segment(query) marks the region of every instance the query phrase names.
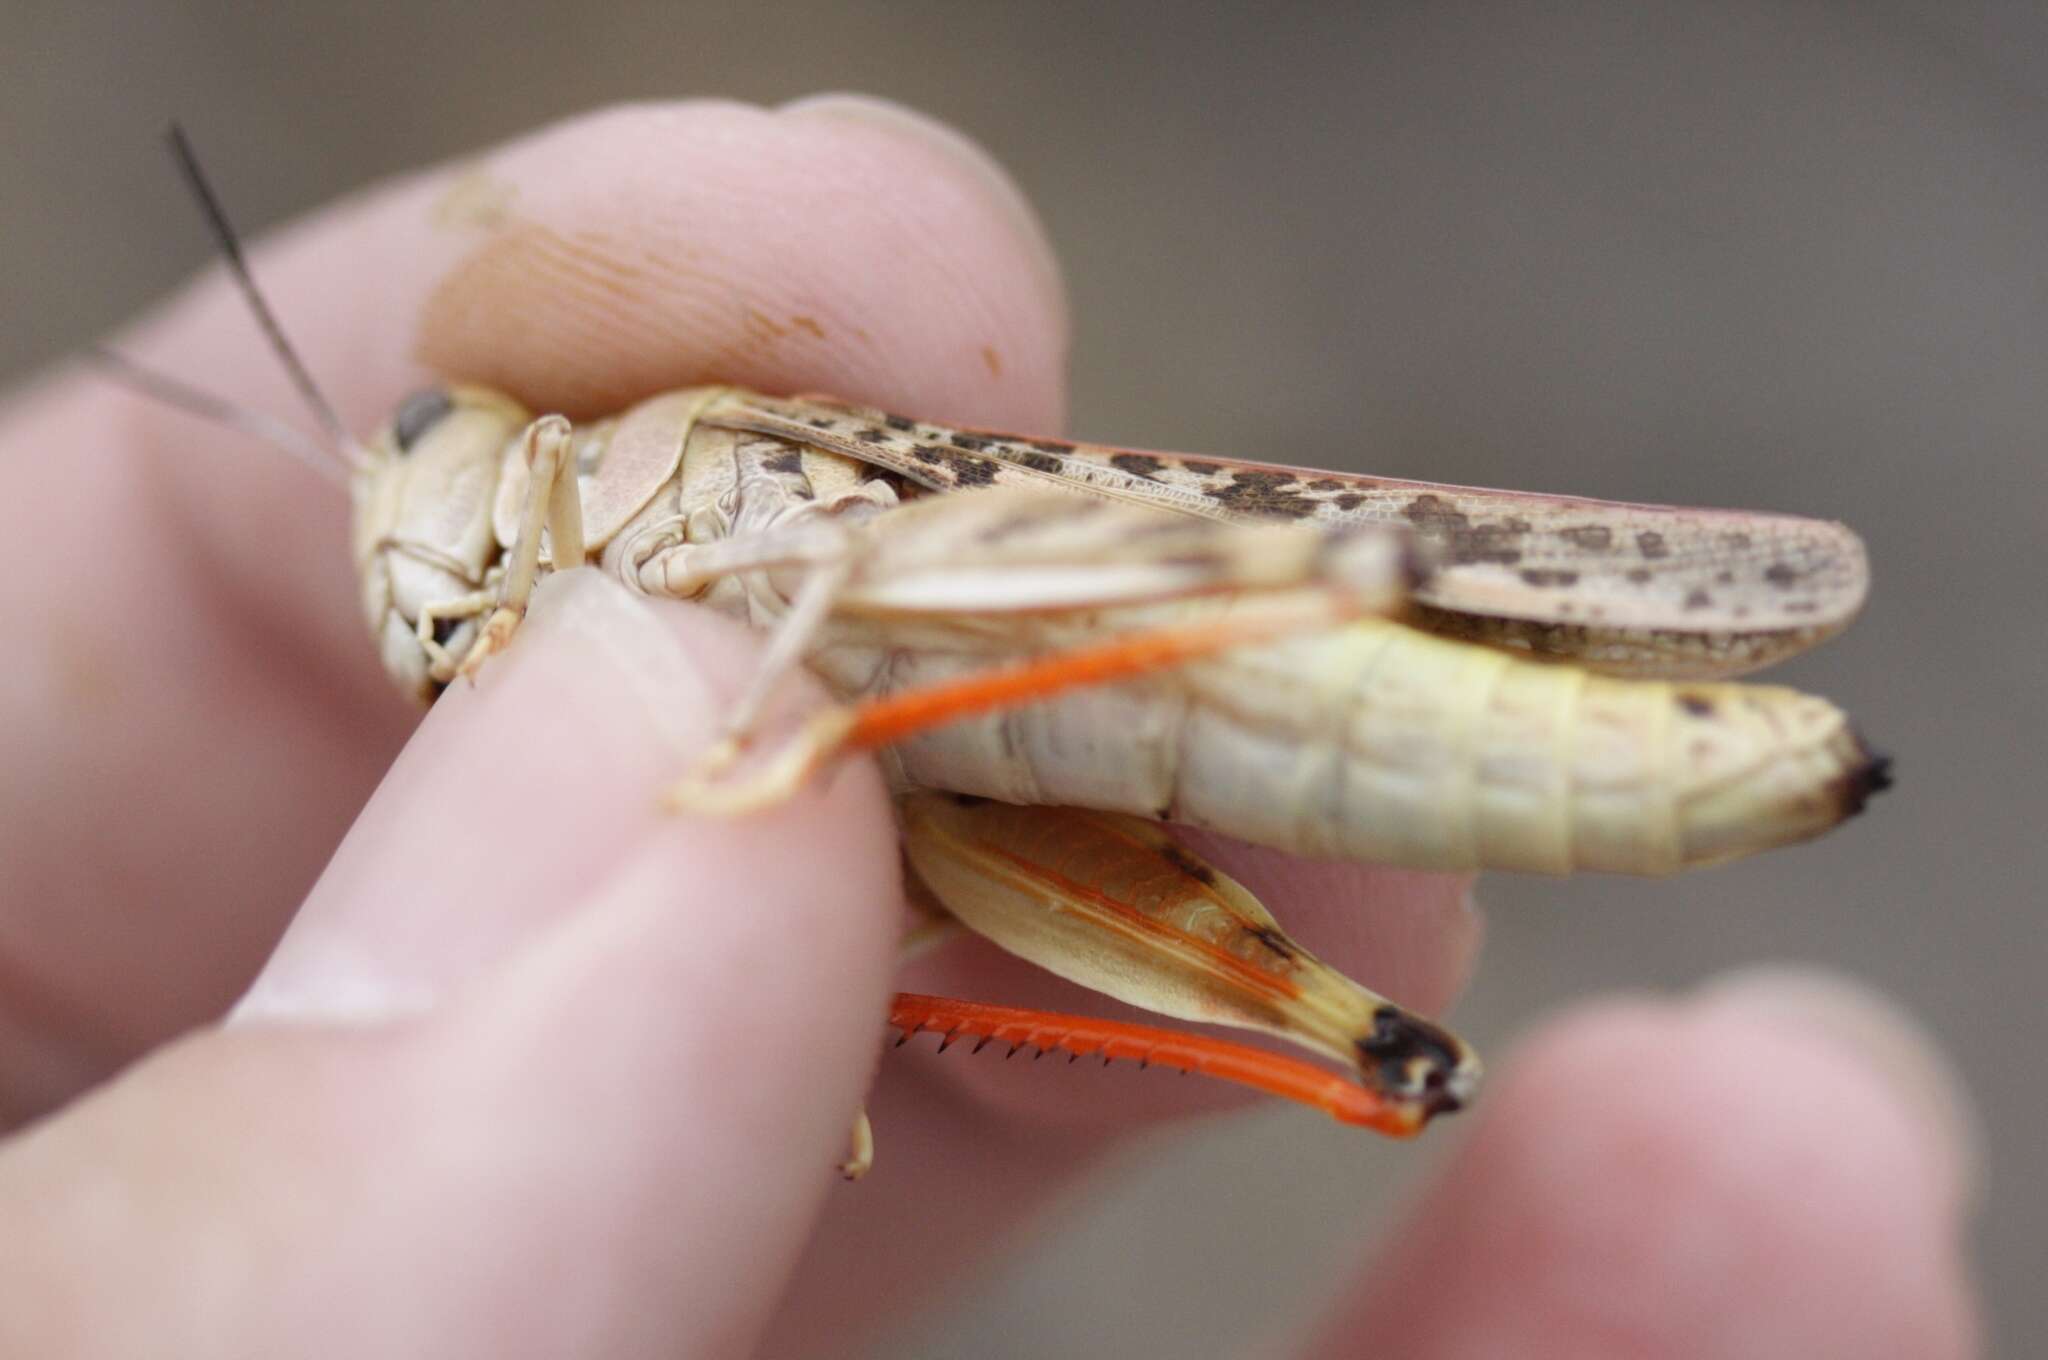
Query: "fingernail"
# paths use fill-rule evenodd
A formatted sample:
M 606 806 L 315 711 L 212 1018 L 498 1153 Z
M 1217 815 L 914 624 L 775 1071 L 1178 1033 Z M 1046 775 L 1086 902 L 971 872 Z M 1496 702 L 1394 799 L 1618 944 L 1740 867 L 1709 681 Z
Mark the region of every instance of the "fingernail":
M 1057 260 L 1045 228 L 1017 183 L 991 154 L 965 135 L 904 105 L 871 96 L 851 93 L 830 93 L 802 98 L 780 106 L 776 112 L 786 116 L 823 119 L 869 128 L 919 145 L 947 159 L 979 184 L 1029 249 L 1043 286 L 1064 306 L 1065 291 Z
M 1981 1162 L 1979 1134 L 1973 1108 L 1950 1060 L 1920 1024 L 1891 1001 L 1859 982 L 1831 973 L 1780 966 L 1759 966 L 1728 973 L 1704 985 L 1696 995 L 1703 1006 L 1739 1008 L 1747 1016 L 1767 1018 L 1829 1042 L 1852 1054 L 1882 1078 L 1936 1144 L 1951 1171 L 1952 1201 L 1965 1210 L 1975 1205 L 1980 1189 Z

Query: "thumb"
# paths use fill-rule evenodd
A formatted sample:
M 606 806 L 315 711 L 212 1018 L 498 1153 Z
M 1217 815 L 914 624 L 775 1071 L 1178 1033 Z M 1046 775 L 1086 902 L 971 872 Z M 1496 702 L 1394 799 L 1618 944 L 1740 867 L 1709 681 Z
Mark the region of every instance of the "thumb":
M 11 1353 L 725 1354 L 744 1349 L 765 1318 L 826 1194 L 871 1062 L 892 956 L 897 893 L 893 839 L 873 771 L 857 766 L 777 812 L 730 825 L 661 817 L 653 796 L 704 739 L 752 659 L 745 637 L 694 610 L 649 608 L 589 573 L 551 579 L 518 641 L 472 692 L 451 690 L 367 808 L 233 1023 L 177 1042 L 0 1150 L 0 1214 L 19 1227 L 0 1244 L 0 1351 Z

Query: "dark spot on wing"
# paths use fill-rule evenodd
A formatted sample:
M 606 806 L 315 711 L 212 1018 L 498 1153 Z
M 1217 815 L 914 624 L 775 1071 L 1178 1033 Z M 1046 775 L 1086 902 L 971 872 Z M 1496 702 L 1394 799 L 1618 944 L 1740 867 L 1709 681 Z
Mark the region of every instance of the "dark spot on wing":
M 1506 525 L 1482 524 L 1454 534 L 1452 538 L 1453 561 L 1457 563 L 1491 562 L 1506 565 L 1514 565 L 1522 560 L 1523 552 L 1513 545 L 1521 540 L 1523 533 Z
M 1204 492 L 1205 496 L 1234 511 L 1254 516 L 1302 518 L 1314 515 L 1318 503 L 1301 495 L 1297 489 L 1300 481 L 1292 474 L 1259 470 L 1243 470 L 1232 473 L 1229 485 L 1212 487 Z
M 1767 582 L 1780 589 L 1788 588 L 1797 581 L 1800 572 L 1788 563 L 1779 560 L 1767 568 L 1763 574 Z
M 1722 537 L 1725 545 L 1731 549 L 1740 551 L 1748 548 L 1753 544 L 1750 534 L 1738 531 L 1725 533 Z
M 1135 453 L 1118 453 L 1111 456 L 1110 464 L 1120 470 L 1143 479 L 1154 480 L 1156 475 L 1164 466 L 1162 460 L 1152 455 Z
M 885 425 L 899 431 L 910 431 L 914 429 L 917 423 L 907 418 L 891 414 L 884 414 L 882 418 Z
M 774 455 L 765 460 L 763 465 L 768 471 L 785 475 L 800 475 L 803 470 L 803 458 L 801 450 L 790 449 Z
M 1637 546 L 1643 557 L 1650 560 L 1662 559 L 1669 555 L 1669 549 L 1663 534 L 1653 531 L 1638 532 L 1636 538 Z
M 837 423 L 836 419 L 829 417 L 810 417 L 805 423 L 816 429 L 823 431 L 832 429 Z
M 1519 517 L 1508 517 L 1496 522 L 1476 522 L 1446 499 L 1431 492 L 1414 497 L 1403 509 L 1403 514 L 1422 532 L 1447 544 L 1453 565 L 1489 563 L 1513 565 L 1524 559 L 1520 543 L 1530 530 L 1529 521 Z
M 1216 474 L 1222 470 L 1221 465 L 1210 461 L 1194 459 L 1183 459 L 1180 464 L 1186 471 L 1199 476 L 1208 476 Z
M 1335 497 L 1333 503 L 1341 510 L 1348 511 L 1354 509 L 1366 499 L 1364 495 L 1354 492 L 1350 492 Z
M 880 427 L 868 426 L 855 432 L 854 437 L 865 442 L 878 443 L 886 443 L 890 437 L 887 431 Z
M 976 452 L 986 450 L 990 445 L 991 440 L 959 433 L 954 433 L 949 436 L 949 442 L 956 447 L 965 450 Z
M 1711 596 L 1702 588 L 1693 588 L 1686 596 L 1683 601 L 1683 608 L 1688 611 L 1694 611 L 1709 608 L 1712 604 Z
M 1002 465 L 993 459 L 972 454 L 940 449 L 946 464 L 953 474 L 955 485 L 961 487 L 987 486 L 994 483 Z
M 1045 473 L 1060 473 L 1064 466 L 1060 459 L 1048 455 L 1044 453 L 1027 450 L 1019 450 L 1012 455 L 1012 461 L 1026 468 Z
M 1643 568 L 1633 568 L 1626 573 L 1626 579 L 1633 584 L 1644 584 L 1649 582 L 1654 575 L 1650 570 Z
M 454 409 L 453 399 L 444 388 L 428 388 L 411 394 L 400 403 L 393 420 L 393 439 L 400 452 L 408 452 L 423 435 Z
M 1678 705 L 1688 714 L 1698 717 L 1711 717 L 1715 711 L 1715 706 L 1711 700 L 1695 693 L 1679 692 L 1676 697 Z
M 1576 571 L 1553 569 L 1534 568 L 1521 570 L 1517 575 L 1527 584 L 1537 587 L 1549 587 L 1553 586 L 1566 587 L 1577 584 L 1580 579 L 1580 573 Z
M 1403 515 L 1420 528 L 1448 533 L 1469 526 L 1470 518 L 1445 499 L 1432 493 L 1415 496 L 1403 509 Z
M 1320 492 L 1331 492 L 1343 490 L 1345 483 L 1333 478 L 1323 477 L 1307 483 L 1307 489 Z
M 1032 447 L 1044 453 L 1053 454 L 1067 454 L 1073 451 L 1074 445 L 1063 441 L 1044 439 L 1030 440 Z
M 1613 537 L 1612 529 L 1608 526 L 1598 524 L 1567 527 L 1558 531 L 1559 536 L 1576 547 L 1589 551 L 1605 551 L 1611 548 Z
M 918 445 L 912 451 L 913 457 L 922 463 L 934 466 L 943 464 L 950 455 L 949 451 L 932 445 Z
M 1161 849 L 1161 856 L 1177 870 L 1205 886 L 1213 886 L 1219 877 L 1214 869 L 1177 844 L 1169 843 Z
M 1246 927 L 1246 934 L 1270 951 L 1281 961 L 1291 963 L 1297 958 L 1297 954 L 1291 942 L 1278 930 L 1270 926 L 1262 926 Z

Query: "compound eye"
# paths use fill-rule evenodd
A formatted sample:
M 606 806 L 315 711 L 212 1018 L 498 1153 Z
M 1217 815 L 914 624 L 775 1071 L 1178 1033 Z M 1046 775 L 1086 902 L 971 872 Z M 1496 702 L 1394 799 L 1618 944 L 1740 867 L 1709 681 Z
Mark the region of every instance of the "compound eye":
M 429 388 L 413 393 L 400 404 L 393 421 L 393 437 L 399 452 L 408 452 L 429 430 L 454 409 L 453 399 L 444 388 Z

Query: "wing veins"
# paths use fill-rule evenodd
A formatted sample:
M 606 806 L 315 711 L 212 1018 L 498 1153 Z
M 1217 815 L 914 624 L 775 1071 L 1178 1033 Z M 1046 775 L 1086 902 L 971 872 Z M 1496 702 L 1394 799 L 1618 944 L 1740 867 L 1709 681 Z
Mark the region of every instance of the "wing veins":
M 1755 669 L 1831 636 L 1856 615 L 1868 588 L 1867 562 L 1860 539 L 1842 524 L 1794 516 L 1498 490 L 1222 458 L 1146 452 L 957 429 L 831 402 L 736 395 L 706 419 L 825 448 L 938 492 L 992 485 L 1051 487 L 1228 522 L 1294 521 L 1404 527 L 1439 552 L 1442 568 L 1416 593 L 1432 630 L 1635 674 L 1724 675 Z

